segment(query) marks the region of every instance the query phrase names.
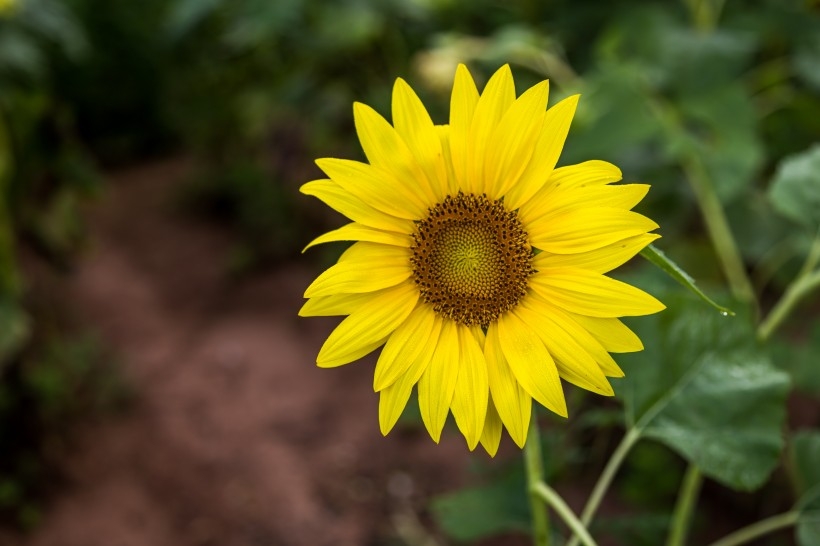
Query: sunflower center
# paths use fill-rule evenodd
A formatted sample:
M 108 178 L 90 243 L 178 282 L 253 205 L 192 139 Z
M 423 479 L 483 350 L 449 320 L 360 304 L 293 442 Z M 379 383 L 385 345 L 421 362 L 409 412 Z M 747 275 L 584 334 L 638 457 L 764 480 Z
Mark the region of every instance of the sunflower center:
M 434 310 L 441 315 L 468 325 L 487 326 L 504 312 L 514 307 L 526 292 L 528 278 L 534 271 L 531 265 L 532 251 L 525 231 L 515 212 L 508 211 L 501 201 L 488 199 L 486 195 L 461 194 L 449 196 L 430 210 L 427 218 L 417 223 L 411 258 L 414 270 L 414 279 L 425 302 L 433 305 Z

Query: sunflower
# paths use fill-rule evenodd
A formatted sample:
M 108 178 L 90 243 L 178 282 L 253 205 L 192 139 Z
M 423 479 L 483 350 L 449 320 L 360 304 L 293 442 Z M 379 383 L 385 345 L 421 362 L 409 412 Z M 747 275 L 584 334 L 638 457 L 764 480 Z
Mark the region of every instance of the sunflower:
M 379 422 L 383 435 L 391 431 L 417 384 L 420 417 L 436 443 L 450 411 L 471 450 L 480 442 L 492 456 L 497 452 L 503 426 L 519 447 L 526 441 L 534 400 L 560 416 L 568 416 L 561 380 L 602 395 L 614 394 L 608 378 L 624 375 L 609 353 L 640 351 L 643 343 L 617 317 L 651 314 L 665 306 L 641 290 L 603 275 L 628 260 L 657 237 L 657 223 L 631 210 L 649 191 L 645 184 L 612 184 L 622 179 L 619 168 L 599 160 L 555 168 L 578 102 L 576 94 L 547 109 L 548 81 L 539 83 L 516 98 L 513 76 L 507 64 L 494 73 L 480 95 L 465 65 L 458 66 L 451 96 L 449 125 L 435 125 L 418 97 L 405 81 L 397 78 L 392 95 L 392 125 L 366 104 L 354 103 L 354 121 L 368 163 L 339 159 L 321 159 L 316 162 L 328 178 L 307 183 L 300 188 L 353 221 L 319 237 L 307 246 L 333 241 L 356 241 L 306 289 L 300 316 L 346 316 L 325 341 L 316 359 L 319 367 L 336 367 L 359 359 L 383 345 L 375 367 L 374 390 L 379 393 Z

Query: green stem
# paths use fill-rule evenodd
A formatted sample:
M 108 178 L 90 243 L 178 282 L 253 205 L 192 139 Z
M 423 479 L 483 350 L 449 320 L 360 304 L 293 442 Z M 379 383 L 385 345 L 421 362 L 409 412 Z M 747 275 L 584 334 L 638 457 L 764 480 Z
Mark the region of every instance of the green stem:
M 539 430 L 535 411 L 533 411 L 527 439 L 524 448 L 524 454 L 527 477 L 527 491 L 530 501 L 533 532 L 533 542 L 535 546 L 550 546 L 550 536 L 549 515 L 537 492 L 538 484 L 542 484 L 544 479 L 542 454 Z
M 802 276 L 795 280 L 787 289 L 783 296 L 777 303 L 763 321 L 758 328 L 758 338 L 763 341 L 767 340 L 775 330 L 783 321 L 802 298 L 820 286 L 820 269 L 812 273 Z
M 683 546 L 686 542 L 689 526 L 697 499 L 702 483 L 703 478 L 698 468 L 694 465 L 690 464 L 684 477 L 682 486 L 675 506 L 672 523 L 667 541 L 667 546 Z
M 551 506 L 573 532 L 575 536 L 579 537 L 582 543 L 586 546 L 597 546 L 595 542 L 584 525 L 580 521 L 557 492 L 542 481 L 536 484 L 534 491 L 537 494 L 550 506 Z
M 799 511 L 792 511 L 773 516 L 750 525 L 732 533 L 721 539 L 710 544 L 709 546 L 738 546 L 752 541 L 760 537 L 773 532 L 796 524 L 800 515 Z
M 753 288 L 745 269 L 741 255 L 731 231 L 724 210 L 715 190 L 703 166 L 698 158 L 694 156 L 687 156 L 682 159 L 682 166 L 693 189 L 695 196 L 704 218 L 709 235 L 730 285 L 733 295 L 738 299 L 744 302 L 755 302 L 755 297 Z
M 613 453 L 606 465 L 593 489 L 581 515 L 581 522 L 584 527 L 588 527 L 592 520 L 618 470 L 633 446 L 637 443 L 641 436 L 641 430 L 638 427 L 629 429 Z M 580 539 L 576 533 L 567 544 L 567 546 L 578 546 Z
M 755 294 L 740 253 L 732 233 L 722 205 L 697 151 L 688 149 L 681 152 L 678 160 L 692 188 L 705 222 L 708 233 L 734 296 L 741 301 L 756 303 Z M 663 127 L 672 135 L 687 134 L 687 129 L 680 115 L 673 106 L 649 89 L 647 89 L 648 105 Z

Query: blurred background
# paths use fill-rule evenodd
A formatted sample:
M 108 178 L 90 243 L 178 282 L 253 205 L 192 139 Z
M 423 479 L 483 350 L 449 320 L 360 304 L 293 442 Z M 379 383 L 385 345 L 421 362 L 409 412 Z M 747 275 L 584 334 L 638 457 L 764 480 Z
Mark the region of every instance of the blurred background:
M 640 209 L 661 223 L 661 247 L 714 294 L 726 286 L 687 179 L 697 176 L 711 180 L 724 207 L 763 308 L 770 306 L 799 268 L 815 233 L 773 208 L 766 191 L 780 161 L 820 141 L 820 3 L 807 0 L 615 0 L 138 0 L 0 0 L 0 545 L 75 546 L 526 544 L 527 508 L 516 450 L 506 438 L 496 460 L 468 452 L 457 434 L 447 434 L 437 447 L 417 424 L 413 407 L 386 440 L 377 432 L 377 397 L 370 390 L 373 359 L 329 372 L 315 369 L 315 355 L 334 320 L 296 318 L 304 287 L 344 249 L 331 244 L 299 254 L 312 237 L 342 224 L 341 217 L 298 192 L 300 184 L 321 176 L 312 159 L 330 156 L 363 159 L 352 124 L 352 101 L 367 102 L 388 118 L 392 83 L 402 76 L 416 89 L 437 123 L 446 122 L 454 66 L 465 61 L 481 85 L 499 65 L 511 63 L 519 91 L 549 77 L 552 103 L 574 92 L 583 95 L 560 163 L 602 158 L 620 165 L 626 180 L 650 183 L 653 188 Z M 657 506 L 671 505 L 684 465 L 668 448 L 653 444 L 636 451 L 605 512 L 611 520 L 606 544 L 659 544 L 669 519 Z M 547 434 L 548 472 L 577 510 L 623 429 L 616 404 L 569 389 L 571 413 L 586 415 Z M 791 321 L 779 349 L 795 380 L 790 426 L 820 426 L 820 375 L 812 367 L 820 342 L 816 302 Z M 719 507 L 696 528 L 701 537 L 715 537 L 787 502 L 782 477 L 760 495 L 705 488 L 705 511 Z M 482 490 L 468 489 L 495 472 L 504 479 Z M 793 544 L 790 534 L 781 534 L 765 544 Z

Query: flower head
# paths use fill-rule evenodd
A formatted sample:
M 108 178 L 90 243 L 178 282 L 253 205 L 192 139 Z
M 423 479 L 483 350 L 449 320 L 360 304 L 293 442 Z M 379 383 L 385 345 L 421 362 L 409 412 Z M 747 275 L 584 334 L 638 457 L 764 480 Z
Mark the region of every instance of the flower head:
M 579 96 L 568 97 L 547 110 L 548 82 L 537 84 L 517 98 L 509 66 L 497 70 L 480 95 L 465 65 L 456 70 L 448 125 L 435 125 L 414 91 L 400 78 L 393 87 L 392 125 L 365 104 L 354 103 L 355 125 L 369 163 L 327 158 L 316 162 L 329 178 L 306 183 L 302 189 L 353 221 L 314 240 L 310 245 L 341 240 L 356 242 L 307 288 L 300 316 L 347 316 L 327 338 L 316 360 L 320 367 L 334 367 L 354 361 L 383 346 L 375 368 L 374 389 L 380 394 L 379 421 L 384 435 L 393 427 L 417 384 L 421 419 L 436 442 L 450 411 L 471 450 L 480 442 L 491 455 L 497 451 L 503 426 L 520 447 L 526 440 L 533 400 L 562 416 L 568 415 L 560 379 L 605 396 L 613 393 L 607 378 L 624 375 L 609 353 L 641 351 L 642 343 L 617 317 L 656 313 L 665 307 L 653 297 L 632 286 L 605 276 L 655 239 L 657 223 L 630 210 L 648 193 L 647 184 L 613 184 L 622 178 L 618 167 L 598 160 L 555 169 Z

